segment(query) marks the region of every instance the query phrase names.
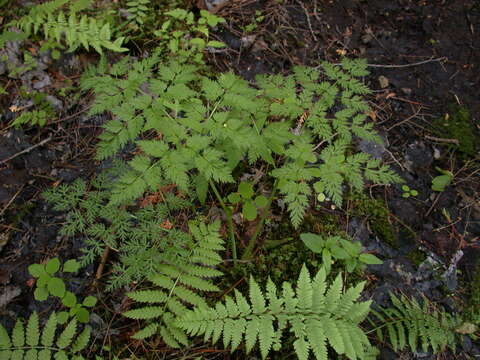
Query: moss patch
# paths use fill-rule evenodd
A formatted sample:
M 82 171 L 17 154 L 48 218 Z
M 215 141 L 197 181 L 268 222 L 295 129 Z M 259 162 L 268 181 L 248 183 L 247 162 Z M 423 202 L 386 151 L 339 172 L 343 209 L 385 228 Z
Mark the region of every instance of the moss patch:
M 477 133 L 475 128 L 471 120 L 471 116 L 470 112 L 466 107 L 460 106 L 457 104 L 451 104 L 448 111 L 445 115 L 434 122 L 435 133 L 439 136 L 444 138 L 455 139 L 459 141 L 459 145 L 452 144 L 451 146 L 457 149 L 461 157 L 466 158 L 472 157 L 476 155 L 477 145 L 480 141 L 480 137 Z
M 362 193 L 352 193 L 348 196 L 351 203 L 351 210 L 350 214 L 354 216 L 367 217 L 371 229 L 377 237 L 393 248 L 397 249 L 399 248 L 398 239 L 395 231 L 389 220 L 389 211 L 384 201 L 380 199 L 373 199 Z
M 419 249 L 414 249 L 416 250 L 410 251 L 407 255 L 407 257 L 412 263 L 413 264 L 418 267 L 423 261 L 427 258 L 425 253 Z

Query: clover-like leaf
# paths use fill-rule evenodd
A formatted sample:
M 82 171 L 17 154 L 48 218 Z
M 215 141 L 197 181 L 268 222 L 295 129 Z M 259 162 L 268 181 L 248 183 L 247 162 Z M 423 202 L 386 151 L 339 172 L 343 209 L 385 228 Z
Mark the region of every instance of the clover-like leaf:
M 233 204 L 239 203 L 241 200 L 241 196 L 237 193 L 232 193 L 228 195 L 228 200 Z
M 34 296 L 35 300 L 39 301 L 43 301 L 47 299 L 49 295 L 49 292 L 46 287 L 37 287 L 34 292 Z
M 60 260 L 57 258 L 52 258 L 54 259 L 50 259 L 45 266 L 45 269 L 48 274 L 52 275 L 56 273 L 60 268 Z
M 69 259 L 71 260 L 66 261 L 63 266 L 63 271 L 66 272 L 70 273 L 74 273 L 78 271 L 80 267 L 80 263 L 78 262 L 74 259 Z
M 87 296 L 84 300 L 82 304 L 83 306 L 88 307 L 93 307 L 95 306 L 97 302 L 97 298 L 93 296 Z
M 55 277 L 53 277 L 48 281 L 47 288 L 50 294 L 62 298 L 64 297 L 66 289 L 65 288 L 65 284 L 63 280 L 59 278 Z
M 254 220 L 257 216 L 257 209 L 255 205 L 252 201 L 247 201 L 244 205 L 242 211 L 244 217 L 249 221 L 250 221 Z
M 254 193 L 252 184 L 245 182 L 241 182 L 238 188 L 238 193 L 245 199 L 251 199 Z
M 90 318 L 90 314 L 88 310 L 84 308 L 79 308 L 77 311 L 75 316 L 77 317 L 78 321 L 84 323 L 88 323 Z
M 265 196 L 261 195 L 260 195 L 255 198 L 255 203 L 257 207 L 262 208 L 266 207 L 268 204 L 268 200 Z
M 37 278 L 41 277 L 41 276 L 46 274 L 45 266 L 42 264 L 31 264 L 28 268 L 29 273 L 33 276 Z
M 75 306 L 77 302 L 76 296 L 71 292 L 67 291 L 62 299 L 62 302 L 65 306 L 70 308 Z

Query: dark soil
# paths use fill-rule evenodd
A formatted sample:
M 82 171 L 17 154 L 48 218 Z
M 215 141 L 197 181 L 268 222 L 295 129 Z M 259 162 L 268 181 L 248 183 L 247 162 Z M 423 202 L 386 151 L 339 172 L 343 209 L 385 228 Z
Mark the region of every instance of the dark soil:
M 480 165 L 480 99 L 477 92 L 480 82 L 480 2 L 473 0 L 404 0 L 264 1 L 240 0 L 227 3 L 214 10 L 228 21 L 215 35 L 229 46 L 224 52 L 209 54 L 210 63 L 220 71 L 232 69 L 249 80 L 259 73 L 288 72 L 294 64 L 316 66 L 322 61 L 338 62 L 341 56 L 367 58 L 371 75 L 365 80 L 372 90 L 370 117 L 385 140 L 385 147 L 375 147 L 368 143 L 360 143 L 359 147 L 375 156 L 381 156 L 403 177 L 410 188 L 418 191 L 418 196 L 405 198 L 401 186 L 371 187 L 368 196 L 361 198 L 352 194 L 344 209 L 334 211 L 342 227 L 385 261 L 383 265 L 370 267 L 372 297 L 380 305 L 386 305 L 388 291 L 395 289 L 414 295 L 422 294 L 442 304 L 451 312 L 468 308 L 471 292 L 480 290 L 480 280 L 473 281 L 480 266 Z M 101 120 L 85 116 L 90 99 L 58 96 L 50 102 L 61 109 L 47 127 L 13 130 L 8 125 L 14 117 L 10 107 L 28 105 L 20 94 L 21 85 L 34 86 L 39 83 L 26 78 L 10 79 L 4 74 L 0 79 L 9 94 L 0 96 L 0 259 L 0 322 L 10 326 L 16 317 L 57 307 L 57 303 L 35 302 L 27 266 L 58 255 L 63 260 L 79 257 L 82 240 L 62 237 L 57 233 L 65 214 L 55 213 L 41 198 L 41 192 L 49 187 L 93 174 L 97 164 L 93 163 L 94 142 Z M 39 84 L 38 91 L 53 95 L 56 89 L 70 82 L 75 86 L 86 58 L 64 56 L 58 61 L 48 60 L 42 72 L 50 78 L 50 84 Z M 92 286 L 96 269 L 93 265 L 70 282 L 75 293 L 81 297 L 97 293 Z M 466 339 L 458 354 L 445 354 L 445 359 L 469 359 L 480 355 L 480 345 Z M 454 173 L 453 181 L 442 193 L 431 190 L 431 179 L 440 174 L 436 167 Z M 427 354 L 396 354 L 385 347 L 381 359 L 434 358 Z M 122 301 L 122 297 L 102 300 L 111 309 L 114 319 Z M 255 20 L 257 10 L 265 17 L 250 34 L 241 30 Z M 371 213 L 379 205 L 368 203 L 373 198 L 380 199 L 386 211 Z M 330 204 L 316 210 L 321 214 L 332 214 Z M 455 133 L 443 124 L 456 118 Z M 469 142 L 468 152 L 461 145 Z

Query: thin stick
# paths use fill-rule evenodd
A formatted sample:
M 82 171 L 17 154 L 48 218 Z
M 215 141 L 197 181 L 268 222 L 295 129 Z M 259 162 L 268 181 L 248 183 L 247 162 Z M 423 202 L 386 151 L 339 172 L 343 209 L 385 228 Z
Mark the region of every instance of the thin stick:
M 419 113 L 420 113 L 421 109 L 420 107 L 414 114 L 403 120 L 393 125 L 386 130 L 388 132 L 392 130 L 392 129 L 405 123 L 416 117 Z
M 316 36 L 313 30 L 311 23 L 309 14 L 307 10 L 302 1 L 298 0 L 297 1 L 299 4 L 303 9 L 304 10 L 308 25 L 313 38 L 316 41 L 318 41 Z
M 425 135 L 425 138 L 429 140 L 435 141 L 437 142 L 450 143 L 454 144 L 459 145 L 459 140 L 456 139 L 440 138 L 427 135 Z
M 53 138 L 51 137 L 48 138 L 43 140 L 39 143 L 34 145 L 15 154 L 1 161 L 0 160 L 0 164 L 2 164 L 6 163 L 11 160 L 21 155 L 29 152 L 40 146 L 41 146 L 48 142 Z
M 8 208 L 18 196 L 21 192 L 25 186 L 25 184 L 21 186 L 21 187 L 8 202 L 4 208 L 0 211 L 0 218 L 3 215 Z
M 109 255 L 110 251 L 110 247 L 108 246 L 106 246 L 103 252 L 100 263 L 97 269 L 95 277 L 94 285 L 102 278 L 105 265 Z
M 442 57 L 438 58 L 430 59 L 414 63 L 409 64 L 397 65 L 392 65 L 372 64 L 366 64 L 370 67 L 387 68 L 402 68 L 416 66 L 428 63 L 441 61 L 443 60 L 447 60 L 447 58 L 445 57 Z
M 231 210 L 227 207 L 213 181 L 211 179 L 209 182 L 215 195 L 220 203 L 220 204 L 224 211 L 227 219 L 227 223 L 229 231 L 229 235 L 231 244 L 232 256 L 234 260 L 237 260 L 237 255 L 235 235 L 233 221 L 232 217 L 233 215 Z
M 264 209 L 259 222 L 256 226 L 255 232 L 250 239 L 248 244 L 242 256 L 242 260 L 248 260 L 251 256 L 253 252 L 257 238 L 263 229 L 265 221 L 270 211 L 271 205 L 275 197 L 278 186 L 278 178 L 275 182 L 269 199 L 267 205 Z

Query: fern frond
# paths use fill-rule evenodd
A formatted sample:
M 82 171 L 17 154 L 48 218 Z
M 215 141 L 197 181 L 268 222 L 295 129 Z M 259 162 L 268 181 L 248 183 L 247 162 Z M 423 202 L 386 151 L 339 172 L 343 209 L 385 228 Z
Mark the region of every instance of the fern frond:
M 83 358 L 78 354 L 89 345 L 91 330 L 87 325 L 79 335 L 77 332 L 77 321 L 74 317 L 59 335 L 55 342 L 55 334 L 58 328 L 58 324 L 55 313 L 51 314 L 42 331 L 39 326 L 39 321 L 37 313 L 32 313 L 27 323 L 26 330 L 24 324 L 21 319 L 17 320 L 12 333 L 11 338 L 4 327 L 0 324 L 0 353 L 2 360 L 27 359 L 47 359 L 54 359 Z M 76 336 L 76 341 L 72 341 Z
M 218 233 L 220 224 L 218 222 L 208 225 L 202 223 L 190 222 L 189 227 L 192 237 L 185 248 L 171 248 L 163 258 L 165 260 L 172 259 L 156 267 L 159 272 L 148 279 L 159 289 L 137 291 L 127 294 L 131 299 L 140 303 L 149 303 L 150 305 L 127 311 L 124 315 L 130 318 L 150 320 L 150 324 L 135 334 L 134 338 L 144 338 L 159 333 L 167 344 L 173 347 L 187 344 L 187 338 L 183 330 L 175 325 L 175 319 L 187 312 L 189 306 L 206 307 L 206 302 L 203 297 L 199 295 L 199 291 L 218 291 L 217 287 L 211 283 L 211 278 L 221 275 L 220 271 L 210 268 L 218 265 L 222 260 L 218 253 L 224 249 L 223 242 Z
M 177 325 L 191 335 L 203 335 L 215 343 L 223 334 L 223 342 L 226 347 L 230 346 L 234 350 L 239 346 L 241 338 L 245 340 L 247 353 L 258 343 L 263 360 L 268 356 L 274 344 L 279 344 L 283 330 L 288 327 L 295 336 L 294 349 L 299 359 L 306 360 L 311 352 L 316 358 L 324 360 L 328 359 L 327 343 L 339 354 L 345 354 L 348 359 L 364 359 L 371 346 L 368 339 L 359 326 L 365 316 L 358 317 L 344 310 L 356 304 L 364 304 L 368 308 L 370 302 L 356 302 L 365 283 L 343 292 L 342 275 L 338 276 L 333 285 L 325 284 L 325 269 L 321 269 L 313 280 L 304 265 L 294 291 L 289 283 L 284 283 L 282 296 L 278 297 L 275 285 L 269 280 L 265 294 L 254 279 L 250 278 L 249 294 L 250 302 L 239 292 L 235 290 L 235 299 L 227 298 L 224 304 L 218 303 L 213 307 L 199 307 L 188 311 L 176 320 Z
M 101 54 L 103 49 L 121 52 L 128 50 L 121 47 L 124 38 L 120 37 L 114 40 L 112 38 L 112 31 L 109 23 L 98 20 L 94 18 L 90 18 L 85 15 L 78 17 L 76 13 L 82 6 L 82 4 L 76 4 L 68 16 L 64 10 L 59 10 L 69 1 L 61 0 L 57 0 L 33 7 L 29 14 L 18 20 L 15 24 L 23 30 L 28 35 L 37 33 L 42 30 L 45 39 L 59 42 L 63 39 L 71 52 L 82 45 L 87 51 L 91 47 Z
M 415 299 L 409 298 L 403 295 L 400 298 L 391 293 L 392 307 L 383 309 L 379 312 L 373 312 L 374 316 L 382 322 L 394 350 L 404 350 L 407 346 L 413 351 L 417 351 L 420 345 L 423 351 L 428 351 L 430 347 L 435 354 L 445 350 L 448 347 L 455 350 L 456 336 L 455 330 L 459 324 L 459 319 L 454 317 L 442 310 L 434 308 L 432 303 L 425 297 L 422 298 L 423 306 Z M 384 335 L 381 326 L 378 329 L 379 335 L 382 339 Z

